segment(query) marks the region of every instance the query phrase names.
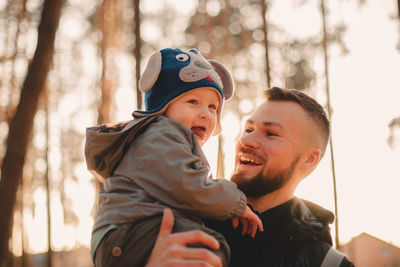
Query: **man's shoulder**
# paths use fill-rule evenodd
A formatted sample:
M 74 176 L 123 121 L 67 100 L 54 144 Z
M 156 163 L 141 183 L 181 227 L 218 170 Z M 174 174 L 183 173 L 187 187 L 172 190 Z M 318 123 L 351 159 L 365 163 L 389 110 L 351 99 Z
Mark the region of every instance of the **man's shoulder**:
M 327 252 L 321 264 L 321 267 L 354 267 L 354 264 L 341 252 L 331 247 Z
M 329 244 L 323 241 L 319 240 L 315 240 L 315 242 L 308 243 L 308 244 L 303 246 L 299 251 L 300 251 L 298 258 L 302 261 L 308 262 L 313 264 L 310 266 L 333 267 L 354 267 L 354 264 L 347 258 L 345 254 L 336 249 Z

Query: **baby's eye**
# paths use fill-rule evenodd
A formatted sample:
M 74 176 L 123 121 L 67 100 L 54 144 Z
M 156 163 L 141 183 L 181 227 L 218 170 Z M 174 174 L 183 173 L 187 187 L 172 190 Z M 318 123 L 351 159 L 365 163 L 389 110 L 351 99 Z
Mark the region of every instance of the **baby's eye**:
M 194 99 L 190 99 L 192 100 L 188 100 L 188 103 L 195 105 L 199 104 L 198 103 L 198 101 Z
M 246 133 L 251 133 L 253 130 L 251 128 L 247 128 L 243 131 Z
M 215 110 L 217 109 L 217 106 L 213 104 L 211 104 L 210 103 L 209 108 Z

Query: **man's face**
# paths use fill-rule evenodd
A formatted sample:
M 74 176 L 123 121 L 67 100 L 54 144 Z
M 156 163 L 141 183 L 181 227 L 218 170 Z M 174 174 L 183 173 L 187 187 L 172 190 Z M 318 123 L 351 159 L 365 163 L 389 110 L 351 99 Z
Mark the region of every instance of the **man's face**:
M 259 197 L 277 190 L 286 185 L 292 178 L 297 168 L 303 152 L 304 148 L 303 136 L 307 134 L 305 127 L 310 124 L 306 113 L 301 106 L 296 103 L 285 101 L 265 101 L 246 122 L 243 132 L 236 146 L 235 170 L 231 180 L 238 184 L 238 187 L 249 197 Z

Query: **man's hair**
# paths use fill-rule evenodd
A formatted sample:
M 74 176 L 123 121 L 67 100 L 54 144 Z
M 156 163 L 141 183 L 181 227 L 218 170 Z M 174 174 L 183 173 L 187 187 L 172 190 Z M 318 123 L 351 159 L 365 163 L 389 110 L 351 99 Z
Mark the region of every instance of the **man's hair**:
M 316 124 L 321 130 L 320 131 L 323 143 L 321 144 L 322 154 L 324 154 L 329 137 L 330 133 L 330 122 L 324 109 L 317 101 L 306 94 L 294 89 L 285 89 L 277 87 L 273 87 L 264 91 L 264 95 L 267 100 L 274 101 L 287 101 L 294 102 L 298 104 L 303 107 L 306 112 L 307 112 Z

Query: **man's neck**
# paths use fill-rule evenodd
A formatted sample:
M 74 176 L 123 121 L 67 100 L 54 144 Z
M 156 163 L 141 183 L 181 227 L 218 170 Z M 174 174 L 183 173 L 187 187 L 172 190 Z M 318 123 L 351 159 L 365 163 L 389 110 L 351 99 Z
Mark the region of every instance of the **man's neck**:
M 261 213 L 278 206 L 292 199 L 293 197 L 293 191 L 292 193 L 288 192 L 284 192 L 284 190 L 278 190 L 260 197 L 254 198 L 248 197 L 247 201 L 253 208 L 255 210 Z

